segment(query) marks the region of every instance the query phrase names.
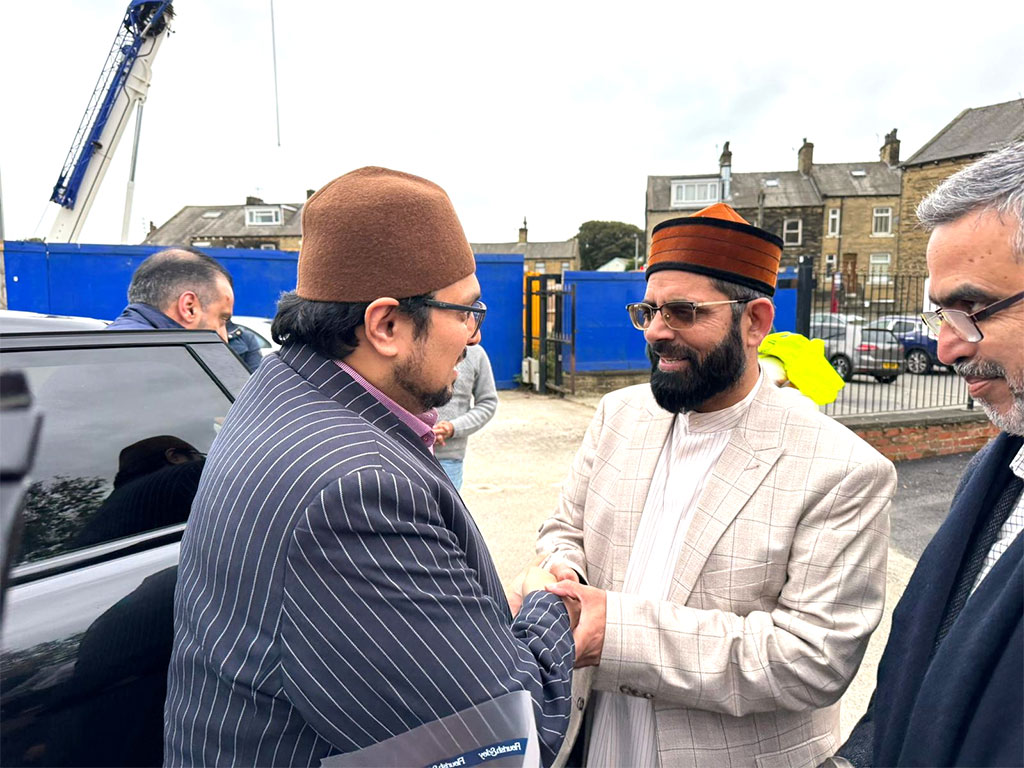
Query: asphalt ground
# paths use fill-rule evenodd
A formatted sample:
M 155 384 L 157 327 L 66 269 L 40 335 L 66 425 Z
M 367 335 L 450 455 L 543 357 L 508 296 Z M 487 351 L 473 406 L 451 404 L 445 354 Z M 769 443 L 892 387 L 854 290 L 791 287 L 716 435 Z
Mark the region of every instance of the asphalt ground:
M 500 392 L 498 412 L 490 424 L 470 438 L 462 494 L 487 541 L 502 579 L 511 579 L 533 555 L 537 529 L 556 507 L 560 486 L 592 416 L 598 398 L 564 399 L 517 390 Z M 925 546 L 947 514 L 954 491 L 970 454 L 907 461 L 897 465 L 898 489 L 890 509 L 892 537 L 889 553 L 885 615 L 871 640 L 857 676 L 842 699 L 842 734 L 845 738 L 866 707 L 874 686 L 875 673 L 889 630 L 891 614 Z

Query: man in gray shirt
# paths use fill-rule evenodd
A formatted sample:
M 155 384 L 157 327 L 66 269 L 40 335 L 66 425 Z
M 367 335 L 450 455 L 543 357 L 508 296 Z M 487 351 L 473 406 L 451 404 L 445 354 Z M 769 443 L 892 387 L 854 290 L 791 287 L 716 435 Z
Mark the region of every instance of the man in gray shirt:
M 466 356 L 456 367 L 458 375 L 454 385 L 454 395 L 448 403 L 438 409 L 438 420 L 433 428 L 436 437 L 435 455 L 457 490 L 461 490 L 463 478 L 463 465 L 469 436 L 483 427 L 494 415 L 498 402 L 492 370 L 487 354 L 480 345 L 466 347 Z

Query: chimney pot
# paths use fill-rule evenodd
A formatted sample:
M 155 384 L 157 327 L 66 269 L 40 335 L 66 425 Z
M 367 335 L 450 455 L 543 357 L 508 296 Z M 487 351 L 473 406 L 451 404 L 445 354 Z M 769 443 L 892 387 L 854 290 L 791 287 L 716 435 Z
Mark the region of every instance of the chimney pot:
M 522 244 L 527 243 L 528 239 L 527 238 L 528 235 L 527 222 L 525 215 L 523 221 L 523 226 L 519 230 L 518 243 Z
M 894 128 L 891 132 L 885 135 L 885 141 L 883 145 L 880 149 L 880 159 L 890 167 L 894 167 L 899 164 L 899 159 L 900 141 L 896 137 L 897 129 Z
M 246 196 L 246 205 L 261 205 L 265 203 L 261 198 L 253 196 Z

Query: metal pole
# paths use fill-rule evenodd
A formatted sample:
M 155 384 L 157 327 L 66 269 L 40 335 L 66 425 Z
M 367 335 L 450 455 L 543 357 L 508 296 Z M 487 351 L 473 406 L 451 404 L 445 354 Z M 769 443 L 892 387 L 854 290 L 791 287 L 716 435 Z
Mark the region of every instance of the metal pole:
M 814 290 L 813 267 L 813 259 L 807 256 L 800 256 L 798 265 L 797 292 L 796 332 L 806 336 L 810 336 L 810 324 L 812 295 Z
M 277 147 L 281 145 L 280 136 L 279 102 L 278 99 L 278 82 L 276 62 L 276 37 L 273 6 L 273 0 L 270 0 L 270 8 L 272 31 L 272 51 L 274 79 L 275 109 L 277 137 Z
M 138 106 L 130 167 L 129 179 L 127 185 L 125 206 L 121 236 L 121 244 L 127 244 L 133 198 L 137 159 L 137 154 L 139 145 L 144 102 L 140 101 Z

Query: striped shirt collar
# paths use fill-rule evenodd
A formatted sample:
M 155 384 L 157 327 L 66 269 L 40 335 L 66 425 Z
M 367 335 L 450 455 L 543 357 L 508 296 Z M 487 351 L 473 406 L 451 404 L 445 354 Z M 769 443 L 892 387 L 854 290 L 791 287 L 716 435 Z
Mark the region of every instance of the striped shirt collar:
M 432 429 L 437 420 L 437 409 L 432 409 L 420 414 L 414 414 L 404 408 L 364 378 L 353 368 L 341 360 L 335 360 L 336 365 L 350 376 L 382 404 L 404 424 L 414 432 L 426 448 L 432 452 L 436 437 Z

